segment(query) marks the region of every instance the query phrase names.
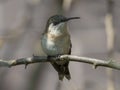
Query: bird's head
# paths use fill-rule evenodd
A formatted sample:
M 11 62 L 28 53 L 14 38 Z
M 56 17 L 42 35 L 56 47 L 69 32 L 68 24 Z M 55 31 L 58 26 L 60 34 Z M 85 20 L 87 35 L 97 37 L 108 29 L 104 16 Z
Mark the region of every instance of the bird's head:
M 64 30 L 66 27 L 66 22 L 67 22 L 74 19 L 80 19 L 80 17 L 72 17 L 68 18 L 64 16 L 60 15 L 55 15 L 51 17 L 50 17 L 47 22 L 47 26 L 46 27 L 49 32 L 49 30 L 58 31 L 64 31 Z

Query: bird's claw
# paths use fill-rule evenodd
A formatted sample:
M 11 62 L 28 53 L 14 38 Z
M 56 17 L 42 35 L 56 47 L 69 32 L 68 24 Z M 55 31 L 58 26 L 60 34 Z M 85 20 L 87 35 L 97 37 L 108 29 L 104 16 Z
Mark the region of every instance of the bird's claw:
M 58 55 L 54 56 L 47 56 L 48 59 L 55 58 L 55 60 L 60 60 L 60 56 L 62 55 Z
M 62 55 L 58 55 L 54 58 L 56 58 L 56 60 L 60 60 L 60 56 Z

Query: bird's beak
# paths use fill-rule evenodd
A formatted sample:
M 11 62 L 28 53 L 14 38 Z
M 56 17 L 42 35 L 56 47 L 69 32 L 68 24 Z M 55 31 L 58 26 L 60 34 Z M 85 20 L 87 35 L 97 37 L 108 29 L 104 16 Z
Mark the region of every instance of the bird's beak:
M 67 18 L 66 21 L 72 20 L 75 19 L 80 19 L 80 17 L 69 17 L 71 18 Z

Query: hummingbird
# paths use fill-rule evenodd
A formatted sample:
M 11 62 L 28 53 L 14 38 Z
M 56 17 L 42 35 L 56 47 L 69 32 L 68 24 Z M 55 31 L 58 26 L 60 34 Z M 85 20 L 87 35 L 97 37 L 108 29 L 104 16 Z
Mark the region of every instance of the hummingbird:
M 81 17 L 72 17 L 68 18 L 62 15 L 56 15 L 52 16 L 48 19 L 45 30 L 42 35 L 41 38 L 41 45 L 44 52 L 45 53 L 47 54 L 48 58 L 51 57 L 63 55 L 67 55 L 65 54 L 69 55 L 71 54 L 71 50 L 72 46 L 69 32 L 68 31 L 67 22 L 74 19 L 78 19 Z M 58 73 L 59 79 L 60 80 L 62 81 L 65 76 L 69 81 L 71 78 L 71 77 L 68 66 L 69 66 L 69 61 L 67 61 L 64 63 L 60 63 L 53 61 L 55 62 L 50 62 L 55 69 Z

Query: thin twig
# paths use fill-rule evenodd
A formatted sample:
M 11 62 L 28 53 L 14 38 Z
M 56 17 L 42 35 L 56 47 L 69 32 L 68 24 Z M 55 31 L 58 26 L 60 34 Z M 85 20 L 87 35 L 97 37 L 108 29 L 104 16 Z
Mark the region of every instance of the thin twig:
M 107 60 L 93 59 L 95 58 L 82 57 L 71 55 L 61 55 L 61 56 L 56 58 L 56 57 L 47 58 L 46 56 L 36 56 L 27 58 L 23 58 L 19 59 L 6 61 L 4 60 L 0 60 L 0 67 L 4 66 L 5 67 L 10 67 L 23 64 L 27 65 L 30 64 L 34 63 L 47 62 L 55 62 L 53 61 L 62 62 L 68 61 L 79 62 L 91 64 L 95 67 L 93 68 L 97 68 L 99 66 L 107 67 L 115 69 L 120 70 L 120 63 L 110 60 L 105 61 Z

